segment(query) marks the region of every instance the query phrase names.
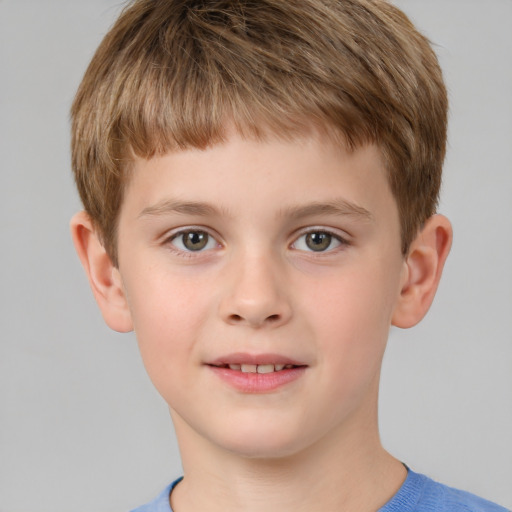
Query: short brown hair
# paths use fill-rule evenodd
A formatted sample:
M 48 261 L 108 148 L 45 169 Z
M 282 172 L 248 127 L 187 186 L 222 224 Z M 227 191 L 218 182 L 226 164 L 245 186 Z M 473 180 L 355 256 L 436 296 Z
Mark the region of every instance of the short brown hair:
M 341 135 L 352 149 L 370 142 L 378 144 L 384 156 L 390 185 L 398 206 L 404 255 L 422 223 L 436 211 L 446 142 L 447 98 L 440 67 L 429 43 L 400 10 L 383 0 L 136 0 L 126 7 L 98 48 L 86 72 L 72 107 L 72 164 L 80 197 L 113 261 L 117 265 L 116 228 L 128 168 L 134 154 L 145 159 L 172 150 L 194 147 L 202 148 L 222 141 L 228 121 L 243 135 L 261 137 L 269 133 L 292 137 L 313 124 Z

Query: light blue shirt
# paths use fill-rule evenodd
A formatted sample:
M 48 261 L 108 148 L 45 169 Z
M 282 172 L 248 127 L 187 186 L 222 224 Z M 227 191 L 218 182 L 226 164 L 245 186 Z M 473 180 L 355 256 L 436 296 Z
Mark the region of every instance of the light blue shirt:
M 511 511 L 467 492 L 451 488 L 436 482 L 425 476 L 408 469 L 408 475 L 402 486 L 389 502 L 376 512 L 511 512 Z M 180 478 L 167 487 L 155 500 L 132 511 L 133 512 L 172 512 L 169 500 L 170 493 L 174 487 L 182 479 Z

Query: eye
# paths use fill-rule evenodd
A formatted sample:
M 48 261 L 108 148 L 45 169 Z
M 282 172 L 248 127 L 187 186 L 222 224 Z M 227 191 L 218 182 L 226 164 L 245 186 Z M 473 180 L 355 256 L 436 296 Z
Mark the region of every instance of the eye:
M 318 231 L 311 231 L 303 234 L 293 243 L 292 247 L 297 250 L 319 252 L 324 252 L 335 249 L 346 242 L 338 236 L 326 231 L 316 230 Z
M 186 231 L 181 231 L 173 236 L 170 241 L 172 245 L 180 251 L 189 252 L 197 252 L 215 248 L 218 244 L 216 240 L 207 232 L 200 230 L 188 230 Z

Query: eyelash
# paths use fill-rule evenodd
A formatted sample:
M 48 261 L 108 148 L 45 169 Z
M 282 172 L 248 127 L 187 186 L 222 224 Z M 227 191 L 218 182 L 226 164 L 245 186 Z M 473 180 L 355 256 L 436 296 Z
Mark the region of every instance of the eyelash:
M 340 250 L 350 245 L 350 243 L 347 239 L 332 231 L 324 228 L 309 228 L 298 236 L 290 246 L 291 247 L 303 251 L 312 255 L 320 257 L 327 254 L 331 254 Z M 310 247 L 307 249 L 301 249 L 296 247 L 300 240 L 304 238 L 304 243 L 307 245 L 306 238 L 313 235 L 326 235 L 330 237 L 328 246 L 323 250 L 316 251 Z M 337 245 L 335 247 L 331 247 L 334 241 Z
M 193 257 L 198 254 L 207 251 L 220 247 L 221 245 L 213 235 L 203 228 L 190 227 L 176 232 L 167 237 L 164 243 L 169 246 L 172 251 L 182 257 Z M 321 256 L 326 254 L 330 254 L 350 245 L 350 243 L 347 239 L 332 231 L 321 228 L 311 228 L 299 234 L 290 245 L 290 248 L 317 256 Z M 313 235 L 325 235 L 329 237 L 328 246 L 323 250 L 316 251 L 310 247 L 307 249 L 296 247 L 300 240 Z M 207 238 L 204 246 L 196 250 L 186 249 L 184 238 L 187 234 L 192 235 L 206 235 Z M 182 247 L 178 247 L 173 242 L 180 239 Z M 213 242 L 215 243 L 215 247 L 207 247 Z M 333 242 L 338 245 L 331 248 Z M 308 244 L 305 240 L 303 244 Z
M 180 230 L 170 235 L 164 242 L 176 254 L 183 257 L 193 257 L 197 254 L 220 246 L 220 245 L 216 238 L 204 228 L 188 227 L 188 228 Z M 192 235 L 196 234 L 207 235 L 205 246 L 197 250 L 193 250 L 185 248 L 185 242 L 184 238 L 187 234 Z M 182 248 L 176 246 L 173 242 L 181 239 Z M 214 241 L 215 247 L 207 247 Z

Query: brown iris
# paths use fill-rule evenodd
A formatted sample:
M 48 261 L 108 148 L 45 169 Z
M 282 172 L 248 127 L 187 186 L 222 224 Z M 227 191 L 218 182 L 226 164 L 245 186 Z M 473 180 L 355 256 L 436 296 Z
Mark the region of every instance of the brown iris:
M 201 231 L 190 231 L 182 234 L 182 241 L 185 248 L 190 251 L 198 251 L 204 249 L 208 242 L 209 238 L 208 233 Z
M 329 233 L 321 232 L 314 232 L 306 234 L 305 242 L 308 248 L 312 250 L 317 252 L 324 251 L 330 247 L 332 241 L 332 237 Z

